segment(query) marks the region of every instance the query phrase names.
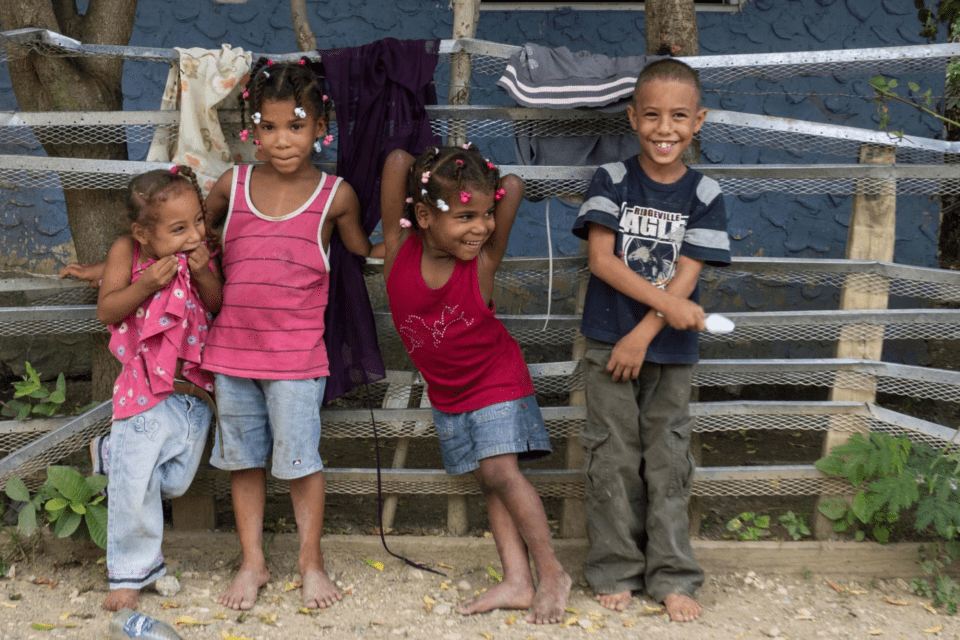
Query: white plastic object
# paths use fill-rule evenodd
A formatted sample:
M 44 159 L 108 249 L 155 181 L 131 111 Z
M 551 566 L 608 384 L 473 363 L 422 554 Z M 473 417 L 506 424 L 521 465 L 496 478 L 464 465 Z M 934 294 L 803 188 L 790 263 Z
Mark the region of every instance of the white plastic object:
M 726 317 L 718 314 L 710 314 L 705 319 L 705 327 L 708 332 L 718 334 L 724 334 L 732 332 L 735 328 L 735 323 Z

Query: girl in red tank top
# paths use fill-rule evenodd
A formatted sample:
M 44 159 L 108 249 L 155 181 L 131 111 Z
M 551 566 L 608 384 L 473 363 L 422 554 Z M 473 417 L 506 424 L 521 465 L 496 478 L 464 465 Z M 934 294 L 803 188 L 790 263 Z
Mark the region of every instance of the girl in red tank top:
M 532 382 L 518 345 L 495 315 L 492 297 L 495 273 L 505 255 L 508 237 L 523 195 L 524 183 L 514 175 L 501 178 L 495 165 L 484 159 L 474 145 L 429 149 L 417 160 L 403 151 L 394 151 L 385 162 L 381 189 L 382 223 L 385 250 L 384 273 L 393 320 L 404 345 L 426 381 L 445 464 L 449 473 L 473 472 L 487 499 L 491 527 L 504 569 L 504 581 L 458 609 L 467 615 L 499 608 L 529 609 L 526 620 L 537 623 L 561 622 L 571 582 L 554 555 L 546 514 L 535 490 L 519 471 L 518 460 L 543 456 L 551 449 L 535 399 Z M 529 568 L 528 553 L 533 556 L 537 577 L 536 584 Z

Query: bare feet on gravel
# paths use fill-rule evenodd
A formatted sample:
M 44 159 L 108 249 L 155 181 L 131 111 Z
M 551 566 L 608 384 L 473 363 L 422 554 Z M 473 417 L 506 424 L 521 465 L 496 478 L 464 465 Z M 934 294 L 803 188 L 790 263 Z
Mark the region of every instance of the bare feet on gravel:
M 139 590 L 135 589 L 116 589 L 110 591 L 104 602 L 104 609 L 111 611 L 117 611 L 124 608 L 136 610 L 138 605 L 138 598 Z
M 458 612 L 464 615 L 487 612 L 496 609 L 527 609 L 533 604 L 535 593 L 533 586 L 527 583 L 517 584 L 505 582 L 501 582 L 478 596 L 461 604 L 457 608 Z
M 304 606 L 309 609 L 324 609 L 342 600 L 342 595 L 333 583 L 324 569 L 309 569 L 301 573 L 302 587 L 302 601 Z
M 702 612 L 702 608 L 694 599 L 682 594 L 670 594 L 665 598 L 664 603 L 666 610 L 672 621 L 677 622 L 689 622 L 699 618 Z
M 626 590 L 624 591 L 607 594 L 600 594 L 596 595 L 596 599 L 603 607 L 620 612 L 624 611 L 628 606 L 632 597 L 631 591 Z
M 232 583 L 220 596 L 218 602 L 222 605 L 237 610 L 248 610 L 252 608 L 256 601 L 259 589 L 267 583 L 270 577 L 269 570 L 265 567 L 248 568 L 242 565 Z
M 525 618 L 528 623 L 543 624 L 559 623 L 563 621 L 567 602 L 572 582 L 570 577 L 565 573 L 561 572 L 555 579 L 544 579 L 540 581 L 530 610 Z

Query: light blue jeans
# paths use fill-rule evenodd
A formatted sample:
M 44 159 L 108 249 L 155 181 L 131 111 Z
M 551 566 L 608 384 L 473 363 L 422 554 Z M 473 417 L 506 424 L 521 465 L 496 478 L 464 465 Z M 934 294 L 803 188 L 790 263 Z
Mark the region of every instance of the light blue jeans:
M 137 415 L 113 422 L 110 436 L 107 541 L 107 565 L 111 589 L 140 589 L 166 573 L 161 547 L 164 524 L 161 500 L 183 495 L 190 486 L 201 460 L 212 415 L 212 408 L 205 402 L 191 395 L 174 393 L 157 405 Z

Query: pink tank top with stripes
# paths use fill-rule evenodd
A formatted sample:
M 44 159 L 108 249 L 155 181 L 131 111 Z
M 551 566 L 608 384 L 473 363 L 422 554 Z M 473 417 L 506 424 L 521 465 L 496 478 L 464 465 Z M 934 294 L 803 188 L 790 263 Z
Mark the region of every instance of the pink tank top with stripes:
M 341 178 L 323 173 L 315 192 L 302 207 L 281 217 L 269 217 L 257 211 L 250 198 L 251 166 L 239 165 L 235 168 L 229 213 L 223 231 L 223 271 L 225 279 L 222 309 L 211 327 L 204 353 L 203 368 L 237 377 L 260 379 L 307 379 L 328 375 L 328 362 L 324 339 L 324 314 L 328 300 L 329 260 L 321 244 L 320 231 Z

